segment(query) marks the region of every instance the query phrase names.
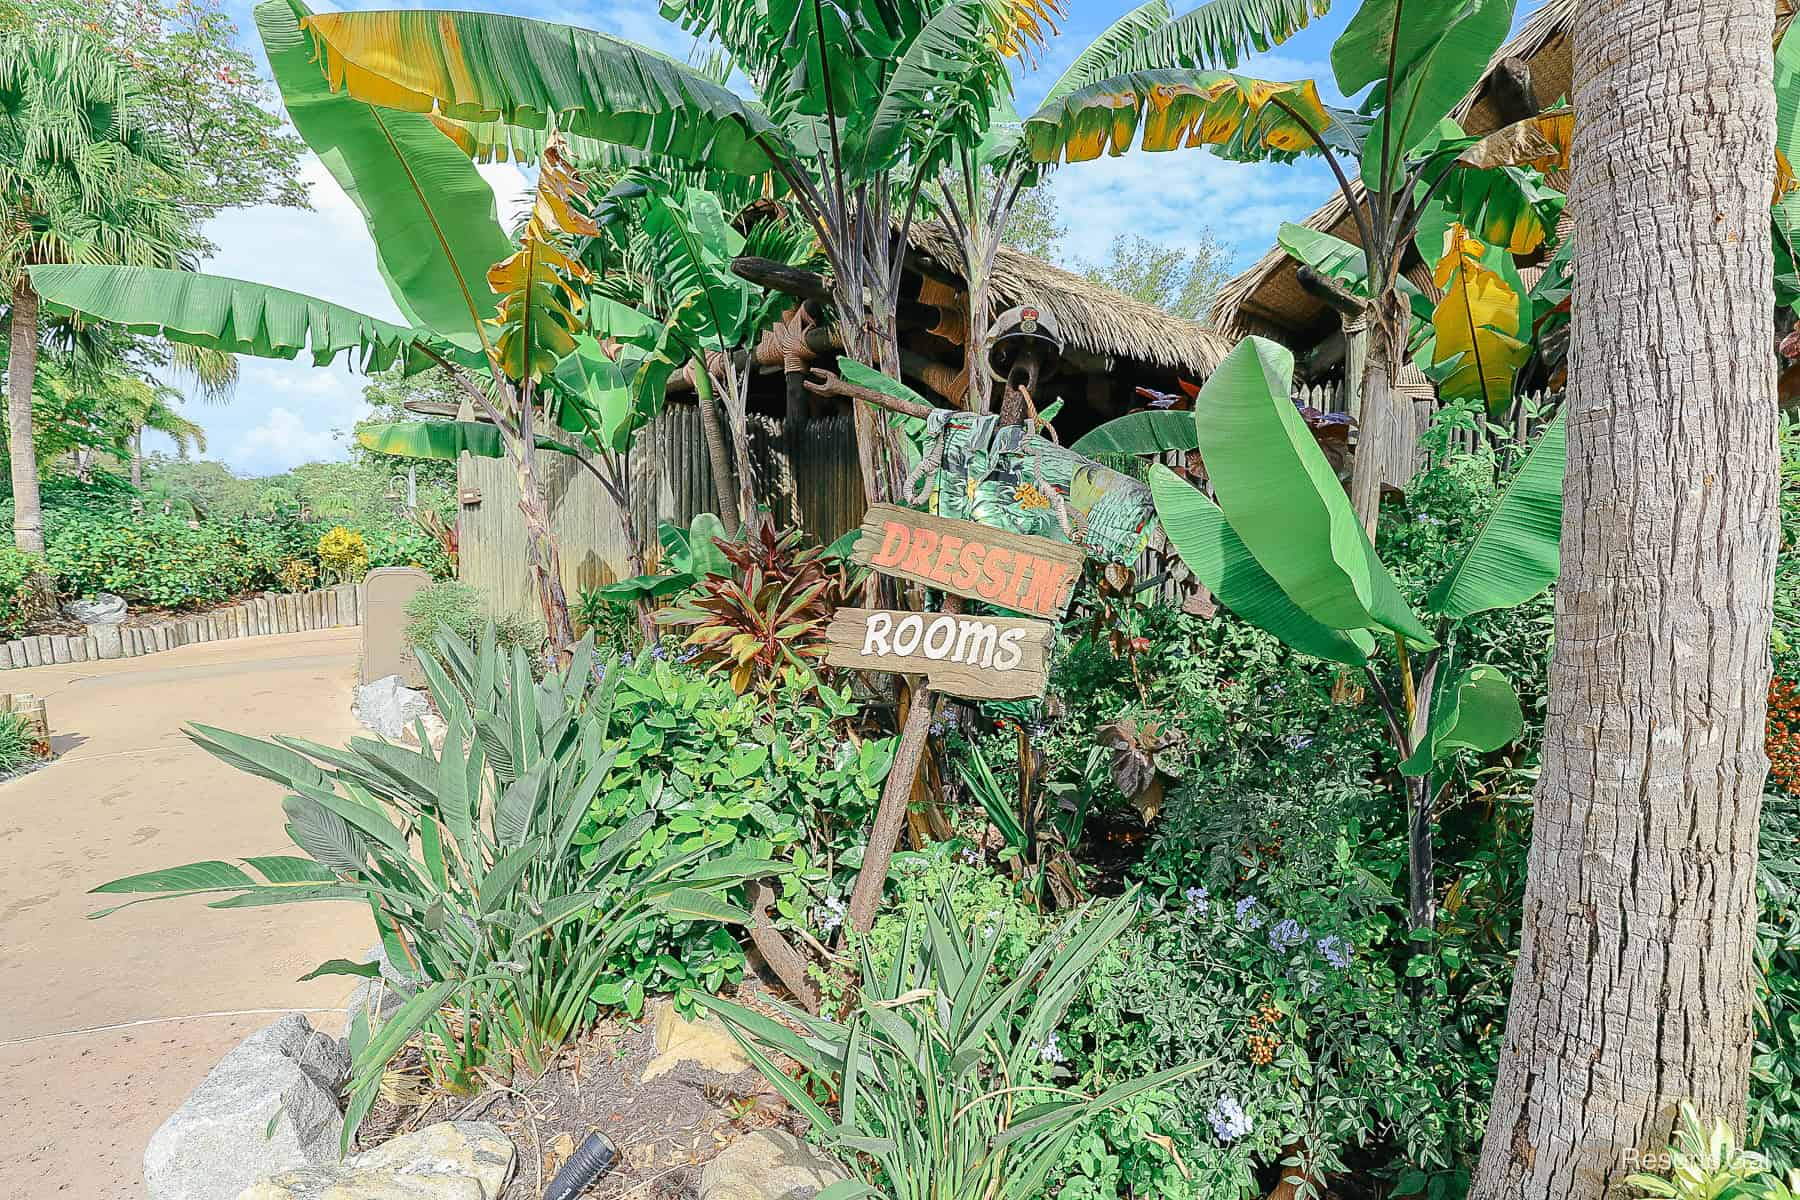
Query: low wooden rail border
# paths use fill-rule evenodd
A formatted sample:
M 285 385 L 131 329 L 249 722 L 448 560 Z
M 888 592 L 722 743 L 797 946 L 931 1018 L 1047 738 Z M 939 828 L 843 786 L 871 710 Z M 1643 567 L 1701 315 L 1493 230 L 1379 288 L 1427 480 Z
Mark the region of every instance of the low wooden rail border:
M 148 626 L 89 626 L 86 635 L 38 635 L 0 643 L 0 670 L 145 655 L 191 644 L 236 638 L 361 625 L 360 586 L 348 584 L 302 593 L 260 596 L 237 604 Z

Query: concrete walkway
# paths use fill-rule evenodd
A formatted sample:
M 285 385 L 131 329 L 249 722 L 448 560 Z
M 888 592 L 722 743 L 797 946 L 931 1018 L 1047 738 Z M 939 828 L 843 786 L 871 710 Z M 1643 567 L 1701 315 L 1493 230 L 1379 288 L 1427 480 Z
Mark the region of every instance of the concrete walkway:
M 142 1200 L 141 1151 L 154 1130 L 233 1043 L 290 1009 L 321 1009 L 314 1021 L 337 1034 L 350 981 L 339 978 L 294 982 L 324 958 L 355 955 L 375 941 L 367 911 L 348 903 L 213 911 L 199 899 L 146 903 L 95 922 L 86 916 L 108 898 L 85 895 L 96 884 L 131 874 L 205 859 L 297 853 L 283 832 L 282 789 L 229 768 L 187 741 L 180 729 L 192 720 L 250 734 L 289 733 L 340 746 L 355 730 L 348 708 L 360 631 L 348 628 L 186 646 L 154 657 L 13 670 L 0 674 L 0 689 L 46 696 L 58 761 L 0 787 L 0 1090 L 0 1196 Z

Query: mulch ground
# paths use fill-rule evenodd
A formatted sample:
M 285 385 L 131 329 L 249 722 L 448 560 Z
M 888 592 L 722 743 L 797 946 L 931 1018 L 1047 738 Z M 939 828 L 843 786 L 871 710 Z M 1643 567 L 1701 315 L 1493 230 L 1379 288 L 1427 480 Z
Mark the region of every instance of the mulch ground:
M 518 1166 L 502 1200 L 539 1200 L 555 1173 L 591 1131 L 603 1132 L 620 1150 L 620 1161 L 583 1196 L 589 1200 L 690 1200 L 695 1197 L 703 1165 L 747 1131 L 777 1126 L 801 1132 L 805 1126 L 752 1069 L 727 1078 L 687 1061 L 645 1083 L 640 1076 L 656 1054 L 653 1020 L 648 1015 L 636 1023 L 606 1022 L 568 1048 L 538 1079 L 517 1071 L 509 1084 L 496 1084 L 474 1097 L 453 1097 L 432 1089 L 416 1051 L 409 1049 L 390 1072 L 379 1100 L 358 1131 L 358 1149 L 365 1149 L 424 1126 L 446 1120 L 484 1120 L 502 1127 L 518 1150 Z

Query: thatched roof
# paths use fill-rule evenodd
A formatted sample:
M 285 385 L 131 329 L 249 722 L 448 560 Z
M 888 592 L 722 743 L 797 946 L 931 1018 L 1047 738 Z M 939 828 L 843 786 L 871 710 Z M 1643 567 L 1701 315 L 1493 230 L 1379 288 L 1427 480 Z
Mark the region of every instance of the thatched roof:
M 1023 302 L 1035 304 L 1055 317 L 1066 344 L 1075 350 L 1166 368 L 1198 381 L 1211 373 L 1229 350 L 1233 341 L 1199 322 L 1181 318 L 1094 281 L 1009 248 L 1001 248 L 994 263 L 993 286 L 996 313 Z M 955 240 L 943 226 L 922 222 L 913 228 L 912 245 L 918 267 L 959 286 L 963 285 Z
M 1262 256 L 1251 268 L 1226 282 L 1214 300 L 1213 325 L 1233 340 L 1252 333 L 1269 336 L 1302 348 L 1335 329 L 1336 317 L 1323 302 L 1299 286 L 1295 261 L 1277 245 Z M 1451 114 L 1472 135 L 1485 135 L 1502 124 L 1493 88 L 1496 72 L 1504 61 L 1515 58 L 1529 64 L 1533 96 L 1541 109 L 1569 95 L 1572 75 L 1572 51 L 1569 29 L 1577 0 L 1547 0 L 1494 55 L 1483 77 Z M 1360 245 L 1360 240 L 1351 211 L 1340 193 L 1304 220 L 1303 225 Z

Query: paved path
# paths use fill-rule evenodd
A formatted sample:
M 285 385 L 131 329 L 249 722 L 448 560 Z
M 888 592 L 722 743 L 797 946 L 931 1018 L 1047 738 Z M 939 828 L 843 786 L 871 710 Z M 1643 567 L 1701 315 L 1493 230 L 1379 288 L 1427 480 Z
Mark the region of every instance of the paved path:
M 0 786 L 0 1138 L 0 1196 L 142 1200 L 141 1152 L 151 1133 L 232 1044 L 276 1018 L 264 1010 L 325 1009 L 314 1020 L 340 1033 L 346 980 L 294 981 L 329 956 L 353 956 L 375 941 L 367 913 L 349 903 L 212 911 L 200 899 L 146 903 L 95 922 L 85 917 L 103 899 L 84 894 L 94 885 L 129 874 L 204 859 L 295 852 L 284 834 L 279 787 L 233 770 L 192 745 L 179 731 L 190 720 L 252 734 L 293 733 L 335 746 L 355 732 L 348 710 L 359 631 L 351 628 L 192 645 L 140 658 L 0 672 L 0 689 L 46 696 L 59 760 Z

